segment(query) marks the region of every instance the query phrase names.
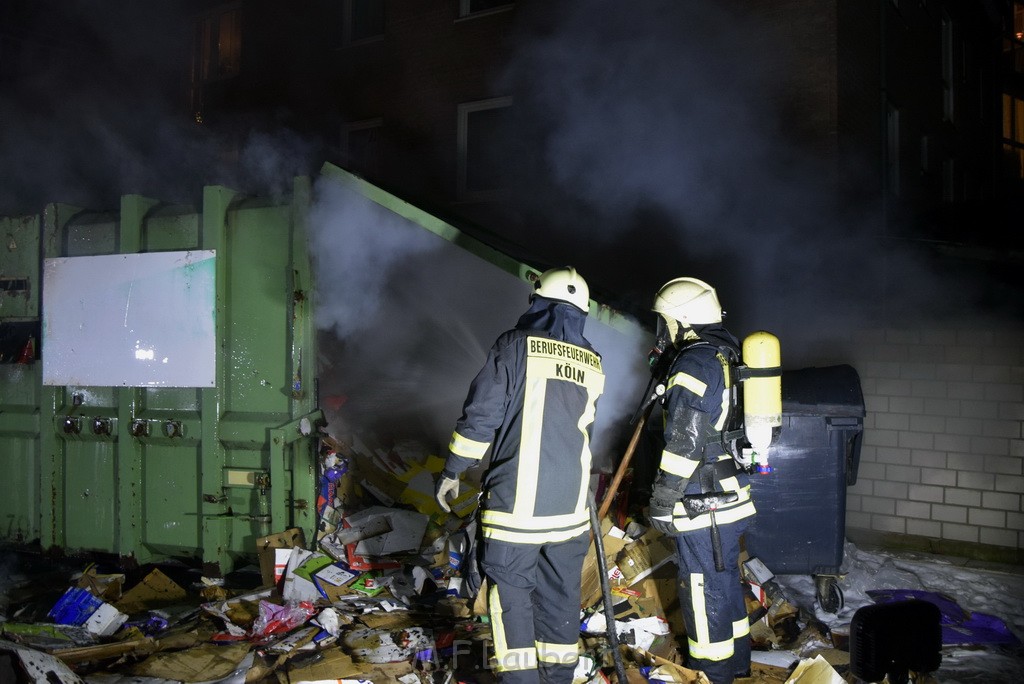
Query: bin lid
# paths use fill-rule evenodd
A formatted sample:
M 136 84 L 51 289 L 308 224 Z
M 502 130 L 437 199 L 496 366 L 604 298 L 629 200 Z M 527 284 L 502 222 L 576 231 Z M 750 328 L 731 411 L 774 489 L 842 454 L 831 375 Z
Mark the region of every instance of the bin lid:
M 781 385 L 783 413 L 808 415 L 861 417 L 865 415 L 864 401 L 858 373 L 851 365 L 835 365 L 782 371 Z

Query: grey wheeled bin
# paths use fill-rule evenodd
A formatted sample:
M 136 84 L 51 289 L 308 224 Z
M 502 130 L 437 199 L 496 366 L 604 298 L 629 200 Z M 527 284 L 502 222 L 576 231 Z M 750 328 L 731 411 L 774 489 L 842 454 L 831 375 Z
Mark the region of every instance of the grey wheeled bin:
M 782 426 L 767 454 L 771 473 L 751 475 L 751 491 L 758 512 L 746 535 L 746 549 L 777 575 L 813 575 L 819 606 L 826 612 L 837 613 L 843 606 L 843 595 L 838 583 L 845 538 L 846 488 L 855 484 L 859 462 L 865 411 L 859 376 L 849 364 L 784 371 L 782 375 Z

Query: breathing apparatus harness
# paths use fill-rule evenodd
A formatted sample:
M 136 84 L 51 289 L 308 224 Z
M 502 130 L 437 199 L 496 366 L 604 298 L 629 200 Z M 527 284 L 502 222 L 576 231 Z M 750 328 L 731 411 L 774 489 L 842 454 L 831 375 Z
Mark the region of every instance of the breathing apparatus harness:
M 770 472 L 767 462 L 767 450 L 781 424 L 780 357 L 778 339 L 767 331 L 754 332 L 742 341 L 742 354 L 734 344 L 688 326 L 672 329 L 664 315 L 658 317 L 657 341 L 648 358 L 652 373 L 647 391 L 631 422 L 635 422 L 658 401 L 664 403 L 669 372 L 680 354 L 696 346 L 709 346 L 715 349 L 724 373 L 727 396 L 723 398 L 721 430 L 711 423 L 708 414 L 692 410 L 673 419 L 689 420 L 687 429 L 698 437 L 692 446 L 701 449 L 700 460 L 694 473 L 700 494 L 689 494 L 655 483 L 651 506 L 657 501 L 660 511 L 668 501 L 665 495 L 679 497 L 689 519 L 708 513 L 716 570 L 724 570 L 720 537 L 714 513 L 720 506 L 739 500 L 739 491 L 724 491 L 720 483 L 739 474 L 741 467 L 749 473 L 754 465 L 758 472 Z M 750 387 L 741 401 L 741 388 L 748 380 Z M 755 463 L 760 452 L 762 463 Z
M 644 395 L 644 399 L 637 408 L 630 421 L 632 425 L 656 402 L 664 403 L 669 371 L 682 353 L 699 346 L 714 346 L 727 362 L 722 368 L 728 375 L 727 382 L 729 394 L 729 402 L 725 408 L 727 415 L 724 430 L 716 432 L 715 438 L 705 442 L 703 446 L 703 457 L 705 466 L 709 445 L 719 444 L 724 452 L 736 458 L 742 446 L 744 435 L 742 413 L 738 409 L 741 401 L 740 390 L 740 382 L 748 377 L 749 369 L 742 365 L 737 350 L 730 345 L 716 344 L 702 338 L 677 346 L 673 344 L 669 350 L 670 340 L 660 335 L 648 358 L 651 369 L 651 377 Z
M 733 457 L 719 460 L 719 450 L 708 448 L 719 444 L 723 453 L 733 456 L 733 447 L 743 438 L 742 419 L 738 429 L 730 422 L 736 422 L 738 399 L 737 383 L 739 356 L 736 349 L 728 345 L 716 344 L 700 337 L 699 332 L 694 331 L 699 338 L 677 346 L 673 344 L 672 352 L 667 352 L 669 338 L 659 333 L 656 344 L 649 357 L 652 369 L 652 377 L 644 400 L 634 416 L 634 420 L 657 401 L 664 402 L 669 372 L 679 355 L 698 346 L 715 347 L 723 361 L 723 372 L 727 374 L 726 383 L 730 398 L 723 410 L 727 411 L 724 430 L 716 430 L 703 413 L 692 411 L 693 428 L 704 434 L 705 438 L 701 444 L 701 461 L 694 474 L 700 486 L 700 494 L 678 493 L 687 516 L 692 519 L 703 514 L 709 514 L 713 556 L 717 571 L 723 571 L 725 567 L 719 530 L 715 518 L 715 511 L 722 505 L 736 501 L 740 497 L 737 491 L 723 491 L 720 481 L 738 474 L 737 460 Z

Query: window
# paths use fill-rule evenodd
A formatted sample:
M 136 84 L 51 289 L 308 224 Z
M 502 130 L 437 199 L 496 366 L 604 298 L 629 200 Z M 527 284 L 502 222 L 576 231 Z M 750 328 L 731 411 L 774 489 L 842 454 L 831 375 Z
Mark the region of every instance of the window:
M 956 83 L 957 79 L 954 43 L 954 26 L 949 16 L 943 13 L 942 22 L 942 74 L 943 96 L 943 114 L 946 121 L 955 122 Z
M 346 123 L 342 130 L 342 139 L 343 155 L 347 169 L 370 180 L 379 179 L 382 168 L 381 135 L 384 119 L 378 118 Z
M 385 13 L 384 0 L 344 0 L 342 21 L 343 31 L 343 45 L 349 45 L 375 41 L 383 38 L 385 29 Z
M 460 199 L 477 200 L 495 199 L 506 186 L 506 167 L 503 161 L 510 142 L 510 117 L 511 97 L 502 97 L 475 102 L 460 104 L 458 108 L 458 195 Z
M 1003 98 L 1003 131 L 1002 131 L 1005 173 L 1009 179 L 1024 180 L 1024 100 L 1004 93 Z
M 900 196 L 900 132 L 899 127 L 900 112 L 890 102 L 887 106 L 886 119 L 886 143 L 885 166 L 887 189 L 894 196 Z
M 240 69 L 241 45 L 241 4 L 235 4 L 218 8 L 199 17 L 196 24 L 195 79 L 201 83 L 236 76 Z
M 495 13 L 511 9 L 515 3 L 511 0 L 460 0 L 459 13 L 459 18 Z
M 1007 34 L 1004 40 L 1004 52 L 1008 67 L 1012 72 L 1024 73 L 1024 1 L 1019 1 L 1012 2 L 1012 15 L 1010 19 Z

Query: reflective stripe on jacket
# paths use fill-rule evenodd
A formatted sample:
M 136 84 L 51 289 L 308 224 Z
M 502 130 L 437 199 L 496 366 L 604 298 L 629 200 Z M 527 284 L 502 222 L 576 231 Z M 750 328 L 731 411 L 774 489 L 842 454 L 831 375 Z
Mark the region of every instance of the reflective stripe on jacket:
M 727 421 L 730 404 L 729 394 L 731 382 L 726 358 L 714 345 L 698 343 L 684 349 L 675 360 L 669 373 L 664 404 L 666 417 L 676 415 L 675 406 L 682 404 L 706 415 L 705 430 L 698 434 L 684 434 L 684 430 L 696 428 L 692 425 L 674 425 L 670 420 L 665 423 L 665 445 L 659 464 L 659 470 L 673 482 L 685 483 L 685 494 L 701 494 L 698 472 L 706 451 L 709 462 L 733 460 L 713 437 L 720 434 Z M 716 523 L 722 525 L 752 516 L 756 511 L 751 497 L 748 476 L 740 470 L 734 475 L 723 477 L 718 484 L 721 491 L 738 493 L 737 500 L 721 506 L 715 511 Z M 682 532 L 710 527 L 710 514 L 702 514 L 689 519 L 682 503 L 678 501 L 673 510 L 673 519 L 676 529 Z
M 587 499 L 591 465 L 590 437 L 598 399 L 604 388 L 605 378 L 600 357 L 580 335 L 581 345 L 565 341 L 544 330 L 519 327 L 500 336 L 490 351 L 482 370 L 472 382 L 462 416 L 455 426 L 445 470 L 454 475 L 481 461 L 490 448 L 490 462 L 482 480 L 481 529 L 486 537 L 516 543 L 542 543 L 568 540 L 590 529 Z M 578 327 L 582 333 L 582 316 Z

